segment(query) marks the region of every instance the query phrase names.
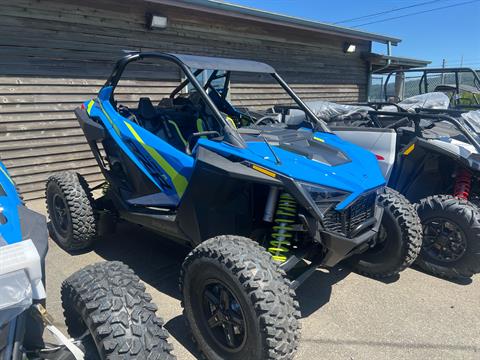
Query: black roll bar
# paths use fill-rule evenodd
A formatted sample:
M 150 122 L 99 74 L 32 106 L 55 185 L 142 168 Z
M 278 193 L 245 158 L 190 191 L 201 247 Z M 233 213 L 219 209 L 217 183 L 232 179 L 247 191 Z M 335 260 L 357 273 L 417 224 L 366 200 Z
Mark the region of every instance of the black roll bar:
M 407 117 L 413 121 L 415 125 L 415 130 L 418 135 L 422 138 L 421 130 L 419 124 L 421 119 L 426 119 L 433 120 L 436 122 L 440 121 L 444 121 L 448 122 L 452 124 L 466 137 L 470 144 L 474 146 L 478 153 L 480 153 L 480 144 L 471 134 L 464 126 L 462 123 L 453 117 L 444 113 L 442 114 L 430 114 L 421 111 L 424 109 L 418 109 L 417 113 L 402 112 L 372 111 L 368 113 L 371 115 L 391 116 L 398 117 Z

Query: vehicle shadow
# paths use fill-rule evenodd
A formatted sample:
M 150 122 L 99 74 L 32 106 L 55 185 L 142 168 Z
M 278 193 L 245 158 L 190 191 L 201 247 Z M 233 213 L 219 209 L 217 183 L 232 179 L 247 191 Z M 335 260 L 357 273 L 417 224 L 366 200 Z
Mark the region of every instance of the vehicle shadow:
M 333 286 L 347 277 L 351 272 L 349 269 L 342 266 L 337 266 L 329 270 L 319 269 L 312 274 L 296 291 L 298 301 L 300 306 L 301 318 L 306 318 L 318 310 L 330 301 Z
M 163 238 L 141 227 L 125 223 L 119 223 L 115 232 L 102 237 L 94 246 L 93 251 L 106 260 L 113 260 L 122 261 L 134 270 L 141 280 L 163 293 L 178 300 L 182 299 L 178 286 L 178 280 L 182 263 L 190 249 Z M 321 308 L 330 301 L 333 286 L 347 277 L 351 272 L 348 267 L 341 264 L 329 270 L 319 269 L 312 274 L 296 291 L 301 313 L 301 318 L 306 318 Z M 192 340 L 183 314 L 179 314 L 166 323 L 165 327 L 176 340 L 188 351 L 197 356 L 196 348 Z M 396 278 L 382 280 L 382 282 L 394 282 Z
M 449 282 L 453 284 L 465 286 L 469 285 L 473 282 L 472 278 L 463 277 L 455 278 L 447 278 L 438 276 L 430 273 L 424 270 L 414 263 L 410 268 L 421 273 L 427 276 L 437 278 L 447 282 Z
M 167 239 L 162 238 L 155 234 L 139 226 L 123 223 L 119 223 L 115 232 L 101 238 L 95 245 L 93 249 L 97 254 L 106 260 L 112 260 L 122 261 L 135 271 L 141 280 L 165 294 L 179 300 L 180 294 L 178 287 L 178 281 L 181 265 L 184 259 L 190 250 L 187 248 Z

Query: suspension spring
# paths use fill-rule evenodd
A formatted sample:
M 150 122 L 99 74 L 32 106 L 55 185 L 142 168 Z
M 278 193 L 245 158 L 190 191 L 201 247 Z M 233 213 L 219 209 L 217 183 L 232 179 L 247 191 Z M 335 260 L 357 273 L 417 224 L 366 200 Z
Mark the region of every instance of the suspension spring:
M 457 169 L 455 180 L 454 189 L 454 196 L 463 199 L 468 199 L 470 195 L 471 186 L 472 178 L 472 174 L 469 170 L 464 168 L 459 168 L 461 169 Z
M 281 262 L 286 262 L 292 244 L 291 242 L 293 237 L 293 225 L 295 224 L 297 217 L 297 204 L 294 198 L 288 193 L 282 192 L 280 196 L 275 214 L 271 237 L 268 250 L 271 254 L 274 261 Z

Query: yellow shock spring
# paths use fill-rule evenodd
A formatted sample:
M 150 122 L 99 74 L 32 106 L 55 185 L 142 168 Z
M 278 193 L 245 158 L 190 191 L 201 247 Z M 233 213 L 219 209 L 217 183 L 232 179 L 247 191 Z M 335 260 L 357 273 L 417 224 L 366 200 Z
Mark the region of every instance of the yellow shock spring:
M 273 259 L 279 262 L 283 262 L 287 260 L 291 245 L 291 240 L 293 236 L 292 232 L 294 223 L 296 222 L 297 214 L 297 204 L 294 198 L 288 193 L 282 192 L 280 196 L 274 219 L 275 224 L 272 229 L 270 244 L 268 250 L 271 254 Z

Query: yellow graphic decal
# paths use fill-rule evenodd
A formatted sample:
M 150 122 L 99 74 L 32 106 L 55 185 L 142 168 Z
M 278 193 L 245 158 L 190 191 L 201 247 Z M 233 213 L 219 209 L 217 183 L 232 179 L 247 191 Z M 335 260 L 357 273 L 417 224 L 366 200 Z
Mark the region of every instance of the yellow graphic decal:
M 135 138 L 154 159 L 167 174 L 171 179 L 178 195 L 181 197 L 185 191 L 188 184 L 188 182 L 185 177 L 178 173 L 161 155 L 157 150 L 150 146 L 146 144 L 143 140 L 135 130 L 128 122 L 124 122 L 128 128 Z
M 91 109 L 93 106 L 95 102 L 96 101 L 92 100 L 88 103 L 87 108 L 87 112 L 90 116 Z
M 101 102 L 102 101 L 98 101 L 100 107 L 102 111 L 114 129 L 118 136 L 119 135 L 120 137 L 120 131 L 118 127 L 113 121 L 105 110 Z

